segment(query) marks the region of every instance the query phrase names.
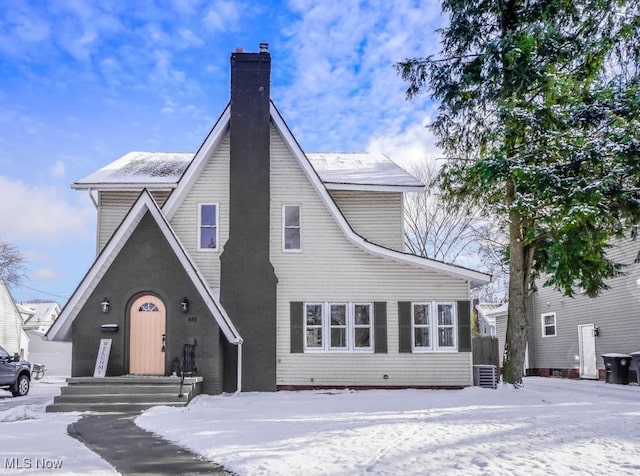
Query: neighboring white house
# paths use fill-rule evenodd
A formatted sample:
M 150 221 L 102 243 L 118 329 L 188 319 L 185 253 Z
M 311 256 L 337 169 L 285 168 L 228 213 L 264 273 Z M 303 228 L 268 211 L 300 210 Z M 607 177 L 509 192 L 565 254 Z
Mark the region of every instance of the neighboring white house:
M 507 304 L 499 303 L 480 303 L 476 305 L 476 309 L 478 318 L 478 330 L 480 335 L 487 336 L 496 337 L 496 322 L 495 315 L 503 312 L 506 313 L 506 308 Z
M 43 364 L 46 368 L 46 375 L 65 376 L 71 376 L 71 359 L 72 345 L 68 342 L 53 342 L 46 339 L 46 333 L 57 318 L 61 311 L 60 306 L 55 302 L 25 302 L 18 305 L 18 307 L 25 317 L 23 327 L 29 339 L 29 345 L 28 360 L 32 363 Z
M 22 316 L 9 290 L 4 281 L 0 277 L 0 345 L 11 355 L 18 353 L 24 358 L 28 358 L 28 347 L 29 339 L 23 330 L 22 325 L 23 323 Z
M 20 304 L 29 314 L 28 318 L 24 319 L 23 328 L 25 331 L 36 330 L 42 333 L 46 333 L 57 318 L 61 310 L 60 306 L 55 302 L 23 302 Z

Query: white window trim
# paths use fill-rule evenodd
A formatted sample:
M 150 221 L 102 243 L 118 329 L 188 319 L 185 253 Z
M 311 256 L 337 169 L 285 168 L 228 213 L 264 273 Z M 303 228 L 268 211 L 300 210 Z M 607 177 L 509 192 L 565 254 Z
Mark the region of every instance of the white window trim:
M 197 220 L 198 224 L 197 229 L 197 235 L 198 251 L 207 252 L 218 252 L 220 248 L 219 237 L 219 230 L 220 226 L 219 219 L 219 203 L 199 203 L 197 210 Z M 202 218 L 202 206 L 215 206 L 216 224 L 215 228 L 216 230 L 216 248 L 202 247 L 201 238 L 201 230 L 203 226 L 201 222 Z
M 411 302 L 411 340 L 412 352 L 417 353 L 425 352 L 429 352 L 433 351 L 433 331 L 432 312 L 433 302 L 427 301 L 422 301 L 418 302 Z M 427 346 L 415 346 L 415 331 L 416 327 L 428 327 L 430 334 L 430 341 L 431 345 Z M 428 311 L 429 325 L 427 326 L 422 325 L 418 326 L 415 325 L 415 306 L 428 306 Z
M 541 326 L 542 338 L 553 337 L 558 336 L 557 317 L 556 312 L 541 313 Z M 553 320 L 554 334 L 546 334 L 546 330 L 545 319 L 548 316 L 553 316 Z
M 304 317 L 304 329 L 303 327 L 304 349 L 304 353 L 374 353 L 374 333 L 375 325 L 374 307 L 372 302 L 353 302 L 331 301 L 322 302 L 312 301 L 303 303 Z M 346 329 L 347 347 L 331 347 L 330 305 L 346 305 Z M 322 347 L 307 347 L 307 306 L 311 305 L 322 305 Z M 355 305 L 364 305 L 369 306 L 369 315 L 370 319 L 369 328 L 369 347 L 355 347 Z M 366 326 L 359 325 L 358 328 L 365 328 Z
M 304 317 L 304 329 L 303 333 L 304 345 L 304 351 L 312 353 L 315 352 L 324 352 L 327 345 L 325 325 L 326 325 L 326 308 L 325 303 L 321 302 L 305 302 L 303 307 Z M 322 306 L 322 321 L 320 326 L 322 338 L 322 347 L 307 347 L 307 306 L 312 306 L 314 305 L 318 305 Z M 316 328 L 315 324 L 312 328 Z
M 437 353 L 458 352 L 458 333 L 457 306 L 455 302 L 447 301 L 417 301 L 411 303 L 411 347 L 413 353 Z M 451 305 L 453 314 L 453 346 L 440 346 L 438 340 L 438 328 L 439 330 L 437 310 L 438 305 Z M 429 316 L 430 346 L 415 346 L 415 328 L 414 305 L 429 305 Z M 442 326 L 446 328 L 451 326 Z
M 301 204 L 295 203 L 288 203 L 282 205 L 282 233 L 281 231 L 282 239 L 282 251 L 286 253 L 302 253 L 302 245 L 303 241 L 302 236 L 302 208 Z M 299 230 L 300 240 L 300 248 L 290 249 L 285 248 L 286 243 L 285 238 L 285 232 L 287 228 L 297 229 L 296 227 L 286 227 L 286 207 L 291 207 L 293 206 L 298 207 L 299 211 L 299 225 L 297 228 Z
M 350 306 L 348 302 L 327 302 L 325 306 L 327 313 L 326 322 L 327 320 L 328 331 L 326 334 L 326 343 L 329 351 L 348 351 L 351 338 L 351 332 L 349 315 L 350 313 Z M 345 306 L 345 333 L 346 347 L 333 347 L 331 344 L 331 331 L 334 326 L 331 325 L 331 306 L 335 306 Z

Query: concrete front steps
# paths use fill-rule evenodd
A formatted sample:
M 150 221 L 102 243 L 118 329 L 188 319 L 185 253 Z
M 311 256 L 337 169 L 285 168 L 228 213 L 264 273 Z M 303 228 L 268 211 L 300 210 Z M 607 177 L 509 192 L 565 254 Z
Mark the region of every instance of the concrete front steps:
M 202 377 L 185 377 L 181 395 L 180 397 L 180 377 L 143 376 L 101 377 L 73 377 L 67 379 L 67 385 L 61 388 L 61 395 L 54 397 L 54 402 L 46 407 L 47 412 L 89 411 L 94 412 L 138 412 L 157 405 L 174 406 L 186 406 L 190 400 L 201 392 L 202 382 Z

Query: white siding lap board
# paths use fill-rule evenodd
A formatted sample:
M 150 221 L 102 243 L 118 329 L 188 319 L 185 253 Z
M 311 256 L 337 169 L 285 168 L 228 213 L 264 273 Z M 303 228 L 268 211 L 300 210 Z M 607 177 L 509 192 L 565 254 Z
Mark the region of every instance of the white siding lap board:
M 98 213 L 98 253 L 102 250 L 131 208 L 140 194 L 141 190 L 137 191 L 100 191 L 98 195 L 99 204 Z M 161 207 L 169 195 L 169 191 L 149 191 L 156 202 Z
M 174 215 L 170 220 L 173 229 L 191 258 L 210 285 L 216 287 L 220 287 L 220 254 L 228 238 L 229 230 L 229 173 L 230 143 L 228 131 L 219 146 L 208 160 L 202 171 L 182 202 Z M 218 251 L 199 251 L 198 246 L 198 220 L 199 206 L 203 203 L 218 203 Z
M 401 192 L 344 191 L 333 190 L 330 193 L 354 231 L 369 241 L 401 252 L 403 248 L 403 201 Z
M 448 386 L 471 385 L 471 353 L 446 352 L 438 353 L 399 354 L 397 301 L 453 301 L 469 299 L 469 287 L 465 280 L 370 254 L 349 242 L 275 128 L 271 130 L 271 259 L 278 277 L 277 368 L 277 384 L 282 386 L 291 385 L 348 385 Z M 387 334 L 388 352 L 384 354 L 341 352 L 290 353 L 290 305 L 291 301 L 320 302 L 370 302 L 383 301 L 387 303 Z M 282 253 L 282 206 L 288 203 L 302 204 L 301 230 L 302 253 Z

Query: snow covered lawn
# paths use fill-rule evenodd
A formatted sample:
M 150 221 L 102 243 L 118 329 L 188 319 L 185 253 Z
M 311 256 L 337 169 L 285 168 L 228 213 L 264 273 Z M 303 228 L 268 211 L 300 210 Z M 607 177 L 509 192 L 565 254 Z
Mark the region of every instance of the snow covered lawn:
M 78 419 L 81 414 L 76 412 L 70 413 L 45 413 L 45 405 L 52 402 L 55 395 L 59 395 L 64 379 L 45 379 L 45 381 L 33 381 L 28 396 L 13 399 L 10 393 L 0 389 L 0 474 L 22 474 L 91 475 L 118 474 L 109 464 L 79 442 L 67 434 L 67 426 Z
M 526 378 L 523 391 L 502 385 L 498 390 L 471 388 L 460 391 L 399 390 L 395 391 L 316 391 L 243 394 L 237 397 L 219 396 L 199 396 L 185 409 L 157 407 L 144 413 L 136 422 L 141 427 L 159 434 L 221 464 L 240 475 L 273 474 L 335 475 L 342 474 L 534 474 L 638 474 L 640 470 L 640 387 L 612 385 L 599 382 L 536 378 Z
M 535 378 L 526 378 L 524 391 L 501 386 L 498 390 L 471 388 L 460 391 L 321 391 L 242 394 L 238 397 L 218 396 L 199 396 L 185 409 L 157 407 L 146 412 L 136 420 L 138 424 L 211 459 L 242 475 L 271 474 L 285 475 L 408 474 L 523 474 L 527 475 L 568 474 L 640 474 L 640 387 L 613 385 L 598 382 Z M 5 398 L 0 390 L 0 474 L 115 474 L 114 470 L 103 460 L 67 434 L 67 425 L 80 417 L 79 413 L 45 414 L 44 407 L 59 391 L 59 383 L 35 382 L 28 397 L 19 399 Z M 6 467 L 6 458 L 30 463 L 35 467 L 19 469 Z M 50 465 L 62 460 L 61 469 L 39 469 L 34 466 L 39 462 Z

